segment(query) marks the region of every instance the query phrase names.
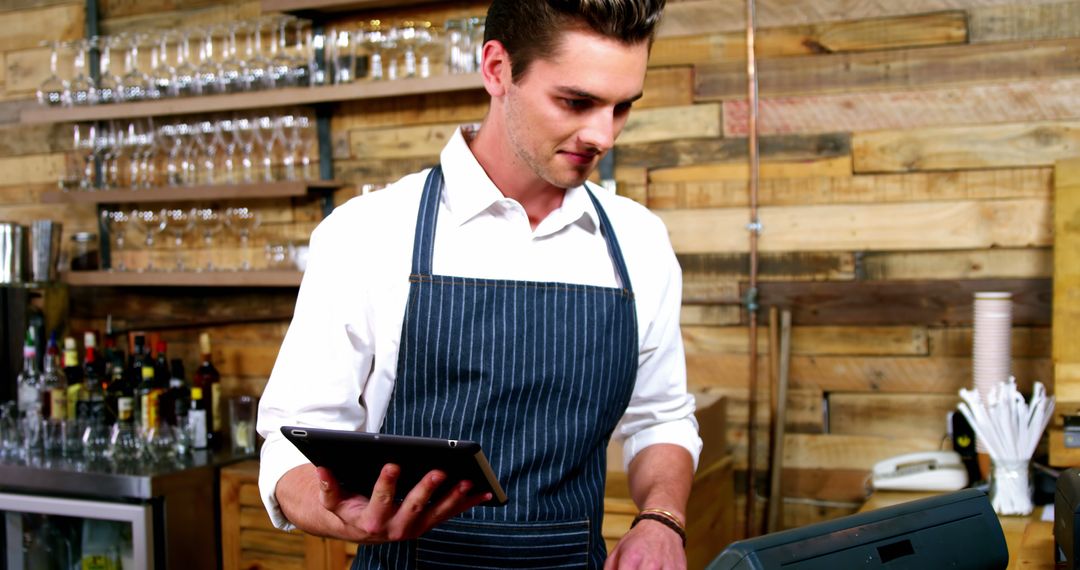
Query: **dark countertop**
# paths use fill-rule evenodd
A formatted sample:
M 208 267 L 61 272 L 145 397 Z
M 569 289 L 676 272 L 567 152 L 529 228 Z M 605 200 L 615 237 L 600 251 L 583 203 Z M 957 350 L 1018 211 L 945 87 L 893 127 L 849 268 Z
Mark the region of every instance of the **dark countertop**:
M 212 479 L 219 468 L 231 463 L 254 458 L 255 455 L 235 455 L 229 452 L 210 452 L 206 450 L 195 450 L 187 456 L 166 461 L 113 464 L 109 462 L 36 457 L 32 459 L 0 457 L 0 491 L 121 500 L 126 499 L 145 500 L 163 496 L 168 489 L 185 480 L 198 479 L 208 476 Z

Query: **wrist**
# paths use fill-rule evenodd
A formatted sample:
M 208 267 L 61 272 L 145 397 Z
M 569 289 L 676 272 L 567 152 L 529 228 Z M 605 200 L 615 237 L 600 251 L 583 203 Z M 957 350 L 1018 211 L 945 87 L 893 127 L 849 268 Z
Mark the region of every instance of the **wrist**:
M 681 540 L 684 547 L 686 546 L 686 536 L 685 525 L 680 518 L 673 513 L 662 509 L 650 508 L 642 510 L 634 519 L 631 525 L 631 530 L 642 521 L 653 521 L 663 525 L 676 534 Z

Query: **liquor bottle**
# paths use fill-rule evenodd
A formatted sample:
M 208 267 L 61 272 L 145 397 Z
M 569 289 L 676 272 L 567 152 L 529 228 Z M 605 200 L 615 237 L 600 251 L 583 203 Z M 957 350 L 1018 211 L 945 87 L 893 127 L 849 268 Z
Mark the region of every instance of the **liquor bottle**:
M 154 379 L 156 384 L 166 388 L 169 384 L 171 373 L 168 359 L 166 355 L 167 349 L 167 342 L 159 340 L 156 344 L 155 349 L 156 354 L 153 366 L 154 368 Z
M 77 407 L 83 388 L 83 372 L 78 362 L 76 342 L 73 337 L 65 337 L 64 342 L 63 365 L 63 371 L 68 384 L 67 395 L 67 415 L 69 420 L 81 419 Z
M 195 449 L 205 449 L 208 445 L 208 416 L 202 388 L 194 385 L 191 389 L 191 408 L 188 415 L 189 428 L 192 438 L 192 447 Z
M 95 425 L 104 425 L 107 421 L 106 396 L 102 378 L 97 375 L 97 360 L 95 348 L 91 346 L 86 349 L 86 359 L 85 374 L 83 382 L 85 388 L 80 394 L 86 396 L 85 404 L 79 403 L 85 407 L 85 418 Z
M 41 415 L 41 399 L 40 394 L 41 374 L 37 367 L 35 334 L 33 328 L 28 328 L 25 340 L 23 354 L 23 369 L 18 376 L 17 380 L 18 390 L 18 407 L 20 418 L 32 414 Z
M 159 404 L 163 421 L 172 426 L 184 426 L 190 406 L 190 391 L 187 385 L 182 359 L 174 358 L 170 362 L 170 371 L 169 388 L 161 397 Z
M 141 424 L 142 418 L 142 412 L 140 390 L 143 379 L 143 368 L 145 367 L 147 359 L 145 341 L 145 336 L 141 334 L 137 334 L 134 338 L 134 342 L 126 374 L 128 383 L 130 384 L 133 395 L 133 412 L 136 423 Z
M 112 363 L 109 367 L 109 380 L 106 387 L 106 398 L 107 422 L 111 424 L 119 422 L 121 413 L 121 405 L 126 406 L 129 418 L 133 420 L 134 406 L 134 389 L 127 376 L 122 355 L 114 351 L 112 358 Z
M 93 348 L 97 357 L 96 361 L 94 365 L 96 374 L 99 378 L 107 382 L 109 377 L 105 375 L 105 367 L 108 361 L 102 357 L 104 352 L 96 345 L 96 334 L 92 331 L 84 331 L 84 355 L 86 350 Z
M 199 342 L 202 361 L 195 373 L 193 379 L 193 386 L 201 389 L 204 399 L 207 399 L 207 435 L 210 445 L 216 448 L 221 444 L 223 424 L 223 416 L 220 380 L 220 376 L 212 362 L 209 333 L 200 333 Z
M 51 421 L 60 422 L 67 419 L 67 382 L 59 360 L 59 353 L 55 331 L 48 341 L 41 380 L 42 417 Z

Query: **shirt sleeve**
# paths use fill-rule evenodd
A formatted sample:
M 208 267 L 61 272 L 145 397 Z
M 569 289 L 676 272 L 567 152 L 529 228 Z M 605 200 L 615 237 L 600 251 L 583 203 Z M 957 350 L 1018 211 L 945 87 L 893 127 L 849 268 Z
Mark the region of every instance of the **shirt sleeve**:
M 640 302 L 649 304 L 643 310 L 639 309 L 639 327 L 645 327 L 640 333 L 639 362 L 636 384 L 629 405 L 614 433 L 615 439 L 623 439 L 623 468 L 627 468 L 637 453 L 649 446 L 662 443 L 682 446 L 691 454 L 696 470 L 702 446 L 695 415 L 695 398 L 687 392 L 686 361 L 679 320 L 681 310 L 682 274 L 662 223 L 657 220 L 662 230 L 653 243 L 659 243 L 658 250 L 646 262 L 651 265 L 649 275 L 656 283 L 656 291 L 637 296 Z
M 287 471 L 309 461 L 279 432 L 282 426 L 315 426 L 334 429 L 359 430 L 364 424 L 366 413 L 360 398 L 366 379 L 362 371 L 371 370 L 373 359 L 372 341 L 373 335 L 366 313 L 364 290 L 355 268 L 357 264 L 343 264 L 340 249 L 351 242 L 332 213 L 312 234 L 308 262 L 297 300 L 293 317 L 260 402 L 257 424 L 258 431 L 265 439 L 261 452 L 259 483 L 261 497 L 274 525 L 285 530 L 293 528 L 281 512 L 275 496 L 276 484 Z

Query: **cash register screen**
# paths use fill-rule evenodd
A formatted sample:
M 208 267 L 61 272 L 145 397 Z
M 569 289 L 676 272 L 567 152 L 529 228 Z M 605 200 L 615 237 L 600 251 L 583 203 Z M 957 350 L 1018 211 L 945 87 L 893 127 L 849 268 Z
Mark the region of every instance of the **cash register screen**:
M 708 566 L 708 570 L 794 569 L 803 570 L 850 568 L 926 569 L 930 568 L 973 569 L 1005 569 L 1008 564 L 1008 551 L 1000 524 L 985 493 L 974 489 L 967 489 L 737 542 L 731 544 Z

